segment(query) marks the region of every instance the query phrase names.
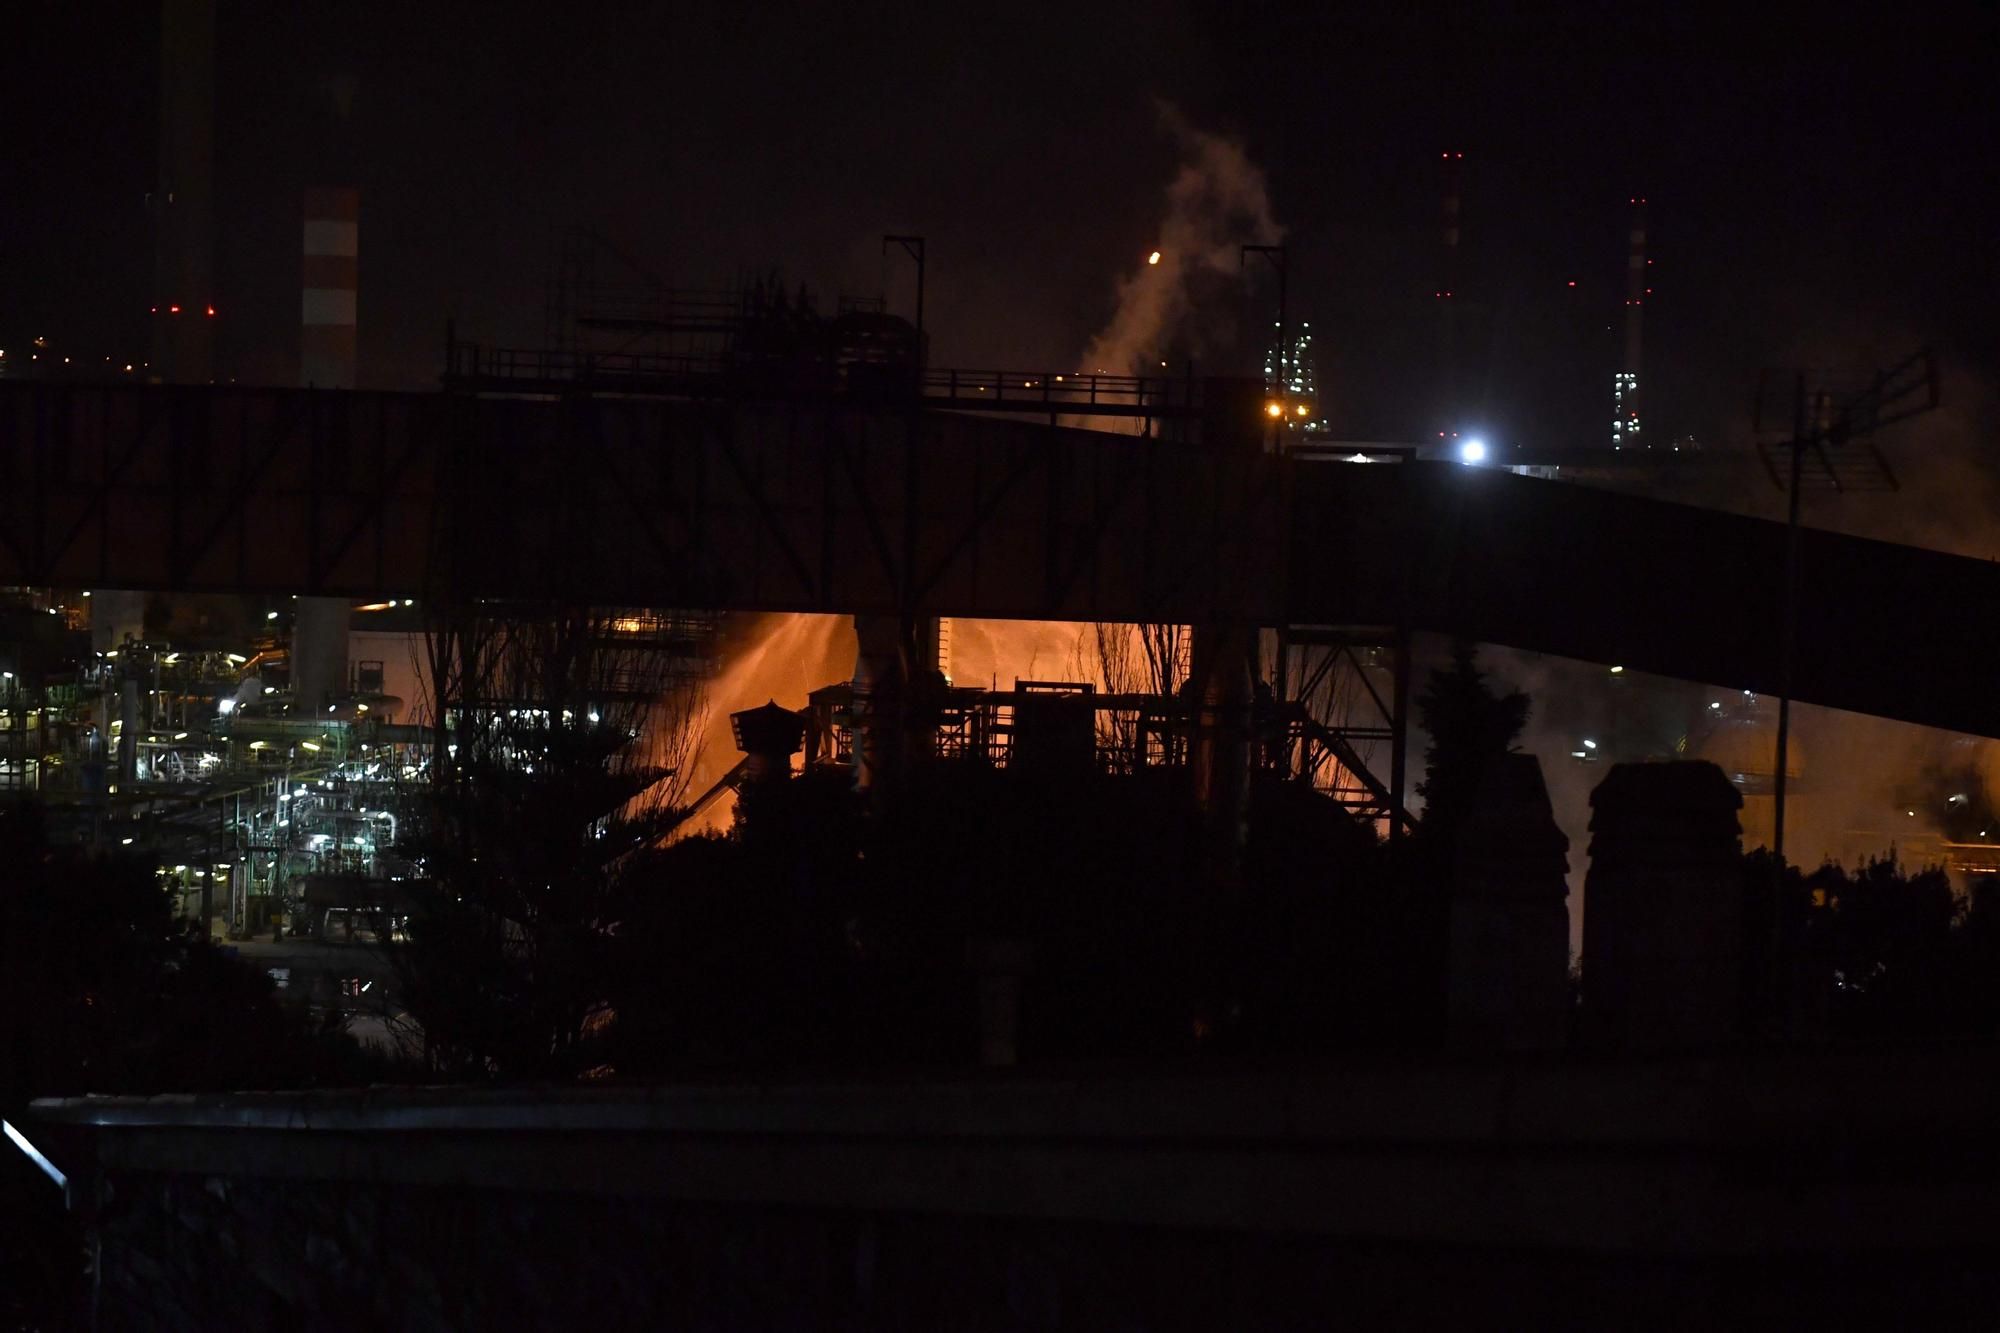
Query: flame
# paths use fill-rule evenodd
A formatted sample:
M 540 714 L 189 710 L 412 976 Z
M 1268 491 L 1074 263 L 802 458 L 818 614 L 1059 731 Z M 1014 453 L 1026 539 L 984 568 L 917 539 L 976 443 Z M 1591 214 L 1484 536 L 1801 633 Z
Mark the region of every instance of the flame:
M 689 801 L 702 795 L 739 760 L 729 715 L 771 701 L 793 709 L 804 708 L 810 691 L 850 679 L 856 665 L 857 641 L 852 619 L 840 615 L 774 614 L 752 620 L 707 691 L 709 704 L 702 748 L 684 796 Z M 1094 626 L 1088 622 L 951 618 L 949 625 L 949 672 L 954 686 L 1011 690 L 1018 680 L 1085 682 L 1110 691 L 1147 688 L 1139 678 L 1108 681 Z M 733 820 L 734 798 L 726 793 L 699 816 L 682 826 L 680 835 L 727 831 Z M 1138 626 L 1105 627 L 1108 634 L 1132 636 L 1125 657 L 1131 675 L 1139 659 Z
M 739 760 L 729 715 L 773 700 L 786 708 L 803 709 L 810 691 L 850 678 L 857 651 L 852 619 L 834 615 L 784 614 L 756 618 L 739 649 L 726 655 L 724 667 L 708 687 L 709 708 L 702 746 L 686 796 L 689 801 L 702 795 Z M 698 817 L 681 826 L 682 835 L 729 829 L 733 818 L 734 796 L 726 793 Z

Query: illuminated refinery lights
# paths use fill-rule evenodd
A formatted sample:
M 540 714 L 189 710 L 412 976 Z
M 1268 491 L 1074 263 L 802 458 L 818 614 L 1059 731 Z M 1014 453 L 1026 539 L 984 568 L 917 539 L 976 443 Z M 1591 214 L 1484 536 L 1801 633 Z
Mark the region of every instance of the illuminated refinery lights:
M 1274 395 L 1274 401 L 1267 404 L 1266 413 L 1274 419 L 1285 416 L 1285 400 L 1296 400 L 1292 411 L 1298 420 L 1287 425 L 1312 425 L 1307 419 L 1312 415 L 1316 392 L 1310 323 L 1303 322 L 1296 333 L 1266 348 L 1263 365 L 1267 394 Z

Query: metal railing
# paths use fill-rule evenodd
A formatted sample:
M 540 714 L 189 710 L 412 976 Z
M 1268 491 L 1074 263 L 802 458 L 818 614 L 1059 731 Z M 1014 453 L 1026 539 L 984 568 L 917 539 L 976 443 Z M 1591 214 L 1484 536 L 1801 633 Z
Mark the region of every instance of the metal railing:
M 918 387 L 922 398 L 976 408 L 1026 409 L 1087 415 L 1108 412 L 1132 415 L 1169 414 L 1199 407 L 1199 382 L 1191 377 L 1146 377 L 1092 373 L 933 369 L 922 374 Z
M 875 362 L 729 358 L 712 354 L 667 354 L 638 351 L 601 352 L 552 348 L 494 348 L 456 342 L 448 348 L 446 383 L 471 389 L 558 390 L 576 388 L 673 394 L 760 391 L 775 393 L 844 393 L 876 400 L 913 398 L 927 405 L 975 411 L 1035 412 L 1056 415 L 1178 416 L 1200 409 L 1200 381 L 1190 376 L 1135 376 L 1092 373 L 933 368 L 921 371 Z

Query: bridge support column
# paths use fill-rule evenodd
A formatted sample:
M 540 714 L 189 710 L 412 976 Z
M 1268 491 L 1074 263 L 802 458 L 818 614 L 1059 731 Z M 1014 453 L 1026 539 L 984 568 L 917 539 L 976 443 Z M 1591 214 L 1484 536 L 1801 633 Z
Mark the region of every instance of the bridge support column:
M 351 607 L 347 599 L 302 597 L 295 604 L 295 618 L 291 647 L 292 688 L 295 706 L 315 715 L 323 713 L 331 701 L 348 693 L 347 669 Z
M 1193 774 L 1197 804 L 1205 812 L 1209 826 L 1211 855 L 1225 882 L 1234 885 L 1240 868 L 1240 852 L 1247 834 L 1253 725 L 1253 657 L 1258 641 L 1254 630 L 1240 623 L 1196 625 L 1192 628 L 1190 693 L 1196 705 Z
M 866 699 L 865 723 L 857 728 L 855 759 L 857 784 L 867 790 L 893 789 L 914 756 L 927 750 L 928 731 L 922 722 L 926 694 L 940 679 L 940 621 L 935 617 L 920 617 L 910 622 L 890 615 L 855 615 L 857 658 L 852 682 L 858 697 Z

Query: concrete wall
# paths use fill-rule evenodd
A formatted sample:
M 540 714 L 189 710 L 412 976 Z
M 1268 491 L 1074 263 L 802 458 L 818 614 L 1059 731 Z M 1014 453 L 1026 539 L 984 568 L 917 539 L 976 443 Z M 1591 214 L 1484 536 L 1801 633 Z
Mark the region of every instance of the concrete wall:
M 395 1092 L 38 1104 L 37 1120 L 88 1196 L 99 1172 L 106 1327 L 625 1326 L 729 1328 L 1177 1328 L 1562 1326 L 1682 1328 L 1898 1311 L 1905 1325 L 2000 1298 L 2000 1274 L 1989 1262 L 2000 1160 L 1986 1145 L 2000 1100 L 2000 1065 L 1985 1052 L 1645 1063 L 1382 1066 L 1329 1074 L 480 1092 Z

